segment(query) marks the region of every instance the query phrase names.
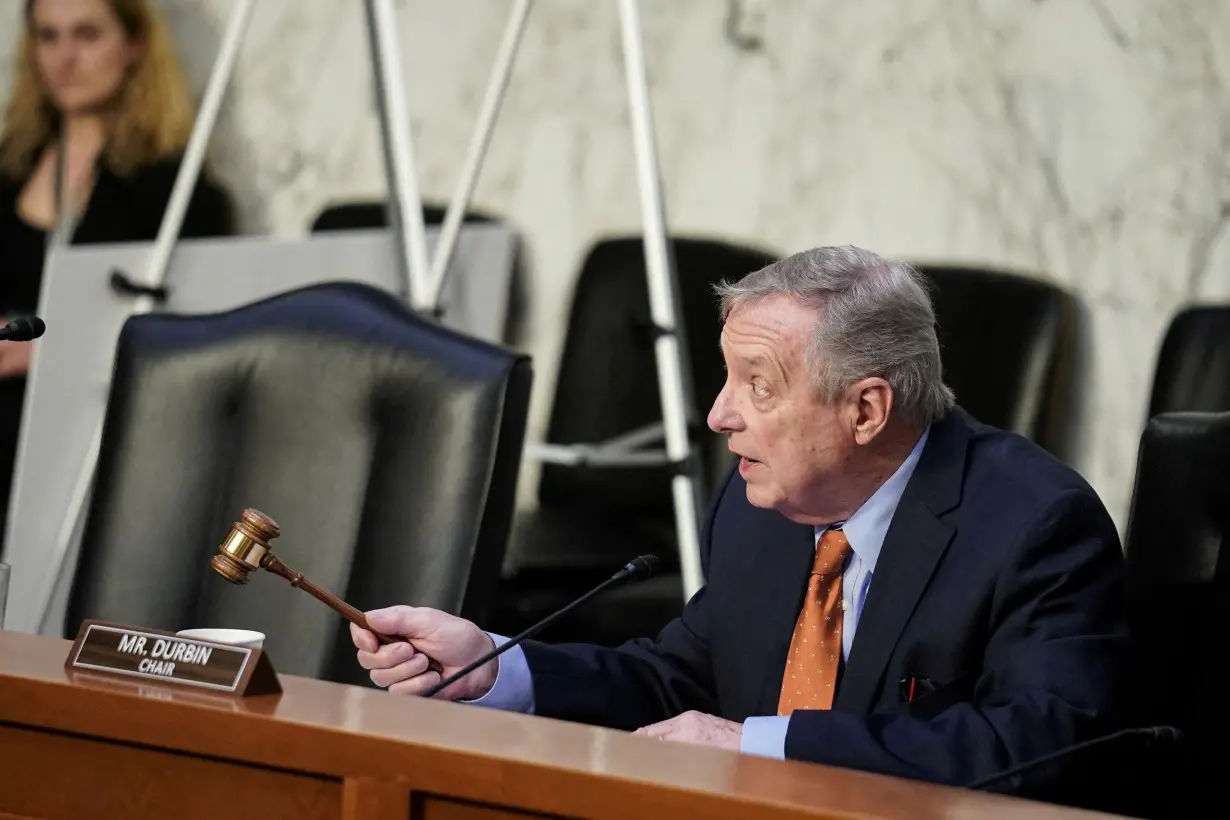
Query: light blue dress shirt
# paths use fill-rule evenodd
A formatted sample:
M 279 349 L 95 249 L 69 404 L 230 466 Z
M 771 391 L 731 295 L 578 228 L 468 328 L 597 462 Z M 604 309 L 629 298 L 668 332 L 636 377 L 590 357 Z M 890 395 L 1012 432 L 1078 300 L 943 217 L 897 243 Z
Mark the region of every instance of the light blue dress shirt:
M 842 526 L 851 547 L 851 554 L 843 570 L 843 599 L 848 603 L 843 618 L 843 659 L 847 661 L 885 536 L 906 485 L 921 455 L 929 434 L 926 430 L 903 463 Z M 500 657 L 496 683 L 483 698 L 467 702 L 475 705 L 534 714 L 534 697 L 531 674 L 522 649 L 518 645 Z M 741 752 L 783 759 L 789 716 L 748 717 L 743 724 Z M 507 642 L 508 638 L 490 633 L 497 646 Z M 816 543 L 828 527 L 816 527 Z

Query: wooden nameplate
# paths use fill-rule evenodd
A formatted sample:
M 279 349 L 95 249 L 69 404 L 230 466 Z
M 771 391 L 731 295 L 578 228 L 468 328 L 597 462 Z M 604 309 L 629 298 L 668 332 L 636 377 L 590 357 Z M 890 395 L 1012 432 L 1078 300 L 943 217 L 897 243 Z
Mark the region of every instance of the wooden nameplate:
M 69 670 L 81 670 L 165 684 L 174 684 L 241 697 L 281 693 L 280 683 L 269 659 L 263 650 L 178 636 L 173 633 L 153 629 L 135 628 L 94 620 L 84 621 L 64 666 Z

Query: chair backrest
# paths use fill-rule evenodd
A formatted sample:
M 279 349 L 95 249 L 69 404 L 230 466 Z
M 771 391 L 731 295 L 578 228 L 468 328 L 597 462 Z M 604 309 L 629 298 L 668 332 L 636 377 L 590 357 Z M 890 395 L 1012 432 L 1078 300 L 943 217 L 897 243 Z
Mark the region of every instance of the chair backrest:
M 1207 675 L 1220 668 L 1230 621 L 1230 558 L 1225 547 L 1230 526 L 1230 413 L 1169 413 L 1150 419 L 1141 438 L 1132 509 L 1125 543 L 1127 591 L 1133 615 L 1133 639 L 1140 648 L 1141 669 L 1133 676 L 1144 699 L 1143 707 L 1151 723 L 1168 723 L 1186 731 L 1196 729 L 1207 716 L 1225 709 L 1220 685 L 1212 700 L 1202 700 L 1201 689 Z
M 1170 323 L 1156 363 L 1149 416 L 1178 411 L 1230 412 L 1230 305 L 1189 306 L 1177 313 Z
M 1230 616 L 1230 413 L 1180 413 L 1161 414 L 1149 420 L 1141 439 L 1132 508 L 1125 542 L 1127 594 L 1133 650 L 1130 699 L 1135 725 L 1172 725 L 1186 734 L 1186 742 L 1175 749 L 1130 761 L 1142 776 L 1128 778 L 1127 805 L 1144 817 L 1190 817 L 1223 816 L 1228 802 L 1224 790 L 1225 733 L 1230 730 L 1230 711 L 1225 704 L 1224 664 Z M 1211 811 L 1213 801 L 1222 804 L 1223 812 Z
M 651 318 L 642 238 L 634 236 L 602 240 L 593 246 L 584 261 L 576 285 L 546 440 L 556 444 L 598 443 L 663 419 L 654 349 L 655 329 Z M 709 239 L 673 238 L 670 243 L 678 279 L 684 355 L 688 356 L 707 471 L 716 479 L 725 447 L 715 445 L 704 426 L 704 418 L 725 380 L 724 367 L 718 343 L 721 325 L 713 286 L 724 279 L 737 279 L 775 260 L 769 252 Z M 580 512 L 633 513 L 673 520 L 669 470 L 662 468 L 580 468 L 544 465 L 538 498 L 543 505 L 569 506 Z
M 480 620 L 500 573 L 514 503 L 531 379 L 528 357 L 456 333 L 410 311 L 397 298 L 363 284 L 331 283 L 298 290 L 215 315 L 139 315 L 128 320 L 120 336 L 97 476 L 65 629 L 71 635 L 85 617 L 158 628 L 237 627 L 262 630 L 278 671 L 359 683 L 368 680 L 354 660 L 346 622 L 329 608 L 268 572 L 254 572 L 246 587 L 234 587 L 209 570 L 209 559 L 242 510 L 251 506 L 271 516 L 282 528 L 273 549 L 287 565 L 362 610 L 398 603 L 432 606 Z
M 1055 285 L 1014 273 L 959 266 L 918 265 L 919 270 L 931 280 L 945 379 L 955 393 L 959 404 L 982 422 L 1022 434 L 1053 452 L 1059 448 L 1063 411 L 1061 400 L 1066 395 L 1073 354 L 1076 298 Z

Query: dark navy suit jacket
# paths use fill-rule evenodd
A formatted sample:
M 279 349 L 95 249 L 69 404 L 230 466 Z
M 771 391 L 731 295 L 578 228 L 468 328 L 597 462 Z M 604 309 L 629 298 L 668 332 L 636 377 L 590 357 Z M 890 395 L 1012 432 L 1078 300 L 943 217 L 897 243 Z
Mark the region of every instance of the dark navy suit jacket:
M 1093 490 L 1076 473 L 1022 437 L 980 425 L 958 408 L 935 424 L 889 527 L 832 710 L 795 712 L 790 720 L 784 751 L 789 758 L 958 785 L 1114 729 L 1128 634 L 1121 593 L 1122 552 L 1115 526 Z M 749 504 L 742 479 L 732 470 L 713 504 L 702 532 L 702 557 L 707 583 L 659 636 L 615 648 L 525 643 L 538 714 L 631 730 L 693 709 L 736 721 L 775 713 L 789 646 L 813 560 L 815 530 Z M 905 700 L 901 680 L 919 678 L 913 702 Z M 1041 783 L 1016 780 L 1007 789 L 1027 793 Z M 1054 767 L 1037 772 L 1053 785 Z

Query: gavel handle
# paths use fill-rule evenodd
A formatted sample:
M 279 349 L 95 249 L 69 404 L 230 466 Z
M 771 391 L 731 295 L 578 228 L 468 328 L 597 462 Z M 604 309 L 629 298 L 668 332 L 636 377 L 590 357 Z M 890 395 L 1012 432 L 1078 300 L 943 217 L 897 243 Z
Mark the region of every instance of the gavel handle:
M 363 612 L 352 606 L 341 599 L 316 585 L 301 573 L 290 569 L 272 554 L 267 552 L 261 559 L 261 565 L 267 570 L 284 578 L 294 587 L 302 589 L 332 608 L 352 623 L 373 633 L 380 644 L 390 644 L 404 641 L 404 638 L 384 635 L 371 628 Z M 442 668 L 438 662 L 433 659 L 428 663 L 430 668 L 442 673 Z

